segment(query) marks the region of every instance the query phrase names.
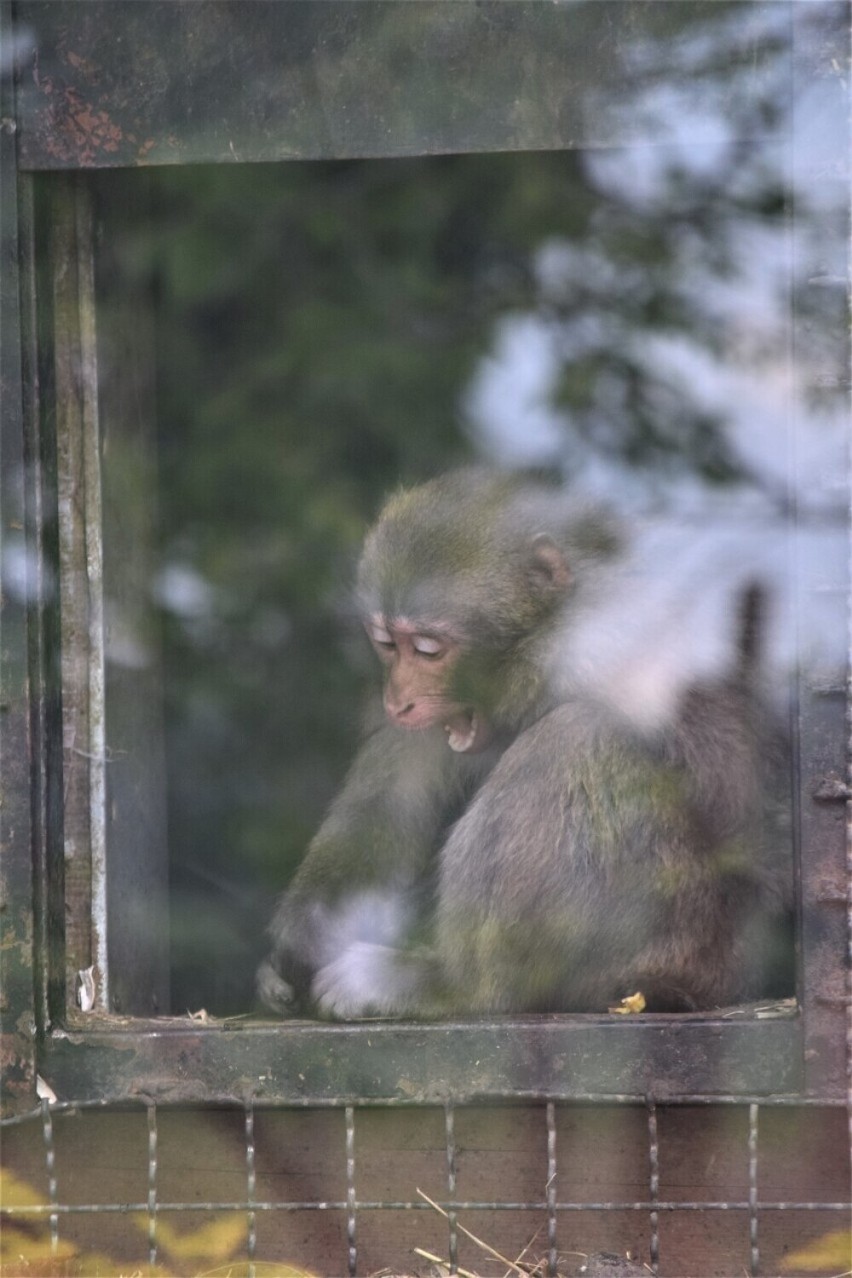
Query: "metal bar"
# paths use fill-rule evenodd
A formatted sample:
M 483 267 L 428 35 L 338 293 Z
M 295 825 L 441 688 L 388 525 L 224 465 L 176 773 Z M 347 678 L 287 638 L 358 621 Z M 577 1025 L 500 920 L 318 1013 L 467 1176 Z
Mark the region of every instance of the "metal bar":
M 59 1239 L 59 1217 L 60 1211 L 58 1202 L 57 1181 L 55 1167 L 55 1156 L 54 1133 L 51 1113 L 48 1100 L 42 1100 L 43 1136 L 48 1186 L 48 1193 L 51 1205 L 49 1221 L 51 1249 L 52 1253 L 56 1255 Z
M 88 736 L 91 871 L 92 879 L 92 955 L 98 975 L 96 990 L 97 1007 L 109 1011 L 109 978 L 107 952 L 106 756 L 105 659 L 100 438 L 92 207 L 87 189 L 78 176 L 75 182 L 75 215 L 79 328 L 82 461 L 84 479 L 83 534 L 88 595 Z
M 355 1278 L 357 1271 L 356 1216 L 356 1198 L 354 1177 L 355 1171 L 355 1142 L 354 1109 L 350 1104 L 345 1110 L 346 1160 L 347 1199 L 345 1204 L 347 1211 L 348 1273 L 351 1278 Z
M 553 1206 L 556 1212 L 614 1211 L 659 1212 L 750 1212 L 751 1204 L 747 1201 L 648 1201 L 556 1202 Z M 348 1200 L 265 1202 L 228 1201 L 216 1202 L 157 1202 L 157 1215 L 171 1212 L 222 1211 L 248 1212 L 345 1211 L 351 1206 Z M 54 1212 L 58 1215 L 146 1213 L 148 1209 L 147 1201 L 109 1204 L 46 1204 L 30 1206 L 3 1206 L 3 1215 L 42 1217 Z M 513 1211 L 547 1212 L 549 1205 L 546 1201 L 435 1201 L 445 1211 Z M 849 1201 L 807 1202 L 785 1201 L 757 1202 L 756 1209 L 761 1212 L 779 1211 L 849 1212 Z M 372 1201 L 360 1200 L 352 1205 L 359 1211 L 432 1211 L 432 1207 L 423 1201 Z
M 749 1108 L 748 1152 L 749 1156 L 748 1176 L 749 1184 L 749 1223 L 751 1276 L 755 1278 L 759 1271 L 758 1214 L 758 1105 L 752 1104 Z
M 802 858 L 799 938 L 802 979 L 804 1089 L 813 1094 L 846 1092 L 847 1054 L 845 1048 L 843 995 L 847 988 L 843 967 L 848 929 L 834 891 L 843 887 L 846 852 L 843 827 L 831 802 L 826 802 L 824 779 L 837 767 L 848 738 L 848 701 L 840 668 L 813 671 L 807 660 L 801 666 L 798 682 L 799 823 Z M 790 5 L 793 36 L 790 143 L 797 177 L 791 188 L 793 221 L 791 249 L 796 269 L 792 272 L 791 315 L 795 375 L 801 379 L 802 403 L 824 386 L 848 384 L 849 354 L 848 328 L 825 348 L 825 357 L 817 369 L 807 356 L 817 292 L 824 288 L 820 267 L 827 246 L 814 243 L 810 194 L 818 187 L 822 205 L 849 209 L 849 86 L 828 71 L 849 53 L 849 4 L 820 5 L 820 19 L 815 21 L 811 5 Z M 802 616 L 813 606 L 815 587 L 849 591 L 848 565 L 840 555 L 823 558 L 816 572 L 801 544 L 797 549 L 796 610 Z M 849 482 L 841 467 L 833 468 L 809 486 L 808 500 L 818 501 Z M 820 157 L 822 119 L 837 120 L 836 164 L 825 166 Z M 794 405 L 794 465 L 804 461 L 809 438 L 802 410 Z M 843 613 L 839 598 L 835 615 L 841 626 Z M 822 331 L 827 334 L 832 322 L 825 314 Z
M 455 1199 L 457 1173 L 455 1135 L 454 1130 L 454 1106 L 448 1103 L 445 1107 L 445 1126 L 448 1192 L 450 1200 Z M 450 1274 L 456 1274 L 458 1266 L 458 1243 L 457 1216 L 454 1211 L 448 1211 L 448 1250 L 449 1270 Z
M 247 1189 L 247 1204 L 253 1204 L 256 1188 L 255 1146 L 254 1137 L 254 1114 L 252 1105 L 248 1103 L 245 1110 L 245 1134 Z M 247 1214 L 247 1240 L 248 1278 L 256 1278 L 255 1260 L 256 1248 L 256 1213 L 252 1207 Z
M 548 1278 L 556 1278 L 558 1265 L 557 1238 L 556 1195 L 557 1189 L 556 1181 L 557 1173 L 555 1104 L 549 1101 L 546 1106 L 547 1140 L 547 1171 L 546 1192 L 548 1207 L 548 1253 L 547 1268 Z
M 647 1106 L 649 1167 L 649 1188 L 652 1207 L 649 1218 L 650 1228 L 650 1250 L 651 1266 L 654 1274 L 658 1274 L 659 1258 L 659 1161 L 658 1131 L 656 1109 L 654 1102 L 649 1099 Z
M 85 559 L 85 468 L 82 455 L 83 415 L 81 388 L 80 315 L 76 206 L 79 185 L 68 175 L 51 186 L 49 216 L 49 242 L 52 283 L 53 332 L 52 345 L 56 441 L 59 593 L 63 762 L 62 770 L 63 798 L 65 964 L 68 990 L 73 992 L 76 980 L 93 965 L 92 905 L 90 756 L 88 635 L 89 631 L 88 588 Z M 78 991 L 79 1006 L 90 1010 L 92 1001 L 89 989 Z
M 846 818 L 846 916 L 847 938 L 846 973 L 846 994 L 847 1000 L 846 1033 L 847 1115 L 850 1187 L 852 1187 L 852 799 L 848 799 L 845 804 Z M 852 796 L 852 709 L 849 704 L 852 699 L 852 675 L 850 675 L 850 688 L 847 692 L 847 791 Z M 848 632 L 849 646 L 848 651 L 852 652 L 852 590 L 848 602 Z M 852 582 L 852 535 L 851 531 L 849 551 L 849 577 Z M 849 468 L 852 475 L 852 439 L 850 439 L 849 456 Z
M 157 1262 L 157 1210 L 158 1137 L 156 1105 L 149 1105 L 147 1110 L 148 1130 L 148 1196 L 147 1201 L 149 1265 L 154 1266 Z

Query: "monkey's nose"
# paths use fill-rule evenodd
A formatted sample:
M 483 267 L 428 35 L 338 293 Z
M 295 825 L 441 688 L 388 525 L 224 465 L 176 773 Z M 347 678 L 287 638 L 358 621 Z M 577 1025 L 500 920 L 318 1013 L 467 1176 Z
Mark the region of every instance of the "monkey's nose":
M 416 704 L 415 700 L 398 700 L 392 695 L 386 695 L 384 704 L 386 713 L 389 718 L 393 722 L 405 722 L 412 714 L 416 708 Z

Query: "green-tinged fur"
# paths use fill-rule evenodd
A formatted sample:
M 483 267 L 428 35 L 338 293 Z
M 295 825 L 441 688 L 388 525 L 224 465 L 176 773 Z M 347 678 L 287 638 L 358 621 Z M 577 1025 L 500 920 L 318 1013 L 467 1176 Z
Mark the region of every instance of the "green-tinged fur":
M 701 1008 L 789 990 L 777 962 L 791 877 L 784 743 L 759 694 L 761 592 L 755 585 L 738 601 L 740 620 L 732 626 L 730 668 L 713 680 L 683 688 L 668 721 L 649 732 L 578 691 L 557 691 L 548 676 L 548 656 L 577 616 L 593 605 L 601 566 L 619 553 L 623 536 L 607 513 L 571 503 L 559 491 L 488 471 L 466 469 L 392 496 L 366 540 L 356 584 L 362 612 L 447 629 L 462 645 L 446 692 L 454 704 L 474 707 L 494 730 L 490 747 L 479 755 L 453 754 L 439 727 L 409 732 L 387 725 L 368 736 L 272 923 L 273 951 L 259 978 L 262 997 L 276 1007 L 307 1005 L 343 1017 L 375 1011 L 431 1015 L 472 1011 L 600 1010 L 639 989 L 653 1008 Z

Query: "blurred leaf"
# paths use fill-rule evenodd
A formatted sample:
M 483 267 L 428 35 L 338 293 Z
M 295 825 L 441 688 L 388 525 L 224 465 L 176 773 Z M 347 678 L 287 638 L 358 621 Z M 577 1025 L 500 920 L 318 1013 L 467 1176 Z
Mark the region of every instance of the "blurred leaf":
M 45 1194 L 38 1191 L 26 1181 L 18 1177 L 11 1170 L 0 1168 L 0 1207 L 24 1207 L 48 1205 L 48 1200 Z
M 162 1214 L 157 1215 L 157 1244 L 177 1260 L 196 1259 L 203 1261 L 215 1261 L 225 1259 L 237 1248 L 246 1243 L 246 1221 L 244 1213 L 232 1212 L 209 1219 L 199 1228 L 191 1232 L 182 1233 Z M 133 1218 L 138 1227 L 147 1235 L 149 1222 L 146 1215 L 136 1214 Z
M 829 1270 L 844 1274 L 852 1272 L 852 1231 L 842 1230 L 824 1234 L 797 1251 L 786 1256 L 780 1264 L 784 1271 L 803 1271 L 807 1273 L 823 1270 Z
M 45 1261 L 55 1263 L 69 1259 L 77 1254 L 77 1250 L 73 1243 L 60 1238 L 54 1252 L 45 1222 L 44 1230 L 39 1229 L 38 1233 L 33 1232 L 25 1225 L 16 1221 L 15 1223 L 4 1223 L 0 1240 L 0 1257 L 4 1264 L 24 1261 L 28 1265 Z

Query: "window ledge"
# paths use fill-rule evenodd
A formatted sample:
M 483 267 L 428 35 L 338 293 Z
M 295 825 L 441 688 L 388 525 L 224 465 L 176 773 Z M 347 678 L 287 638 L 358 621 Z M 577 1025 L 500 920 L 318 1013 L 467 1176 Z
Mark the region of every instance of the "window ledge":
M 52 1032 L 43 1042 L 40 1071 L 60 1101 L 117 1101 L 140 1098 L 177 1103 L 210 1102 L 321 1104 L 353 1099 L 405 1103 L 439 1103 L 480 1098 L 677 1097 L 757 1096 L 798 1093 L 802 1086 L 802 1023 L 796 1008 L 765 1019 L 752 1009 L 728 1015 L 647 1015 L 631 1017 L 560 1015 L 422 1024 L 379 1021 L 339 1024 L 315 1022 L 201 1021 L 190 1018 L 135 1019 L 102 1017 Z

